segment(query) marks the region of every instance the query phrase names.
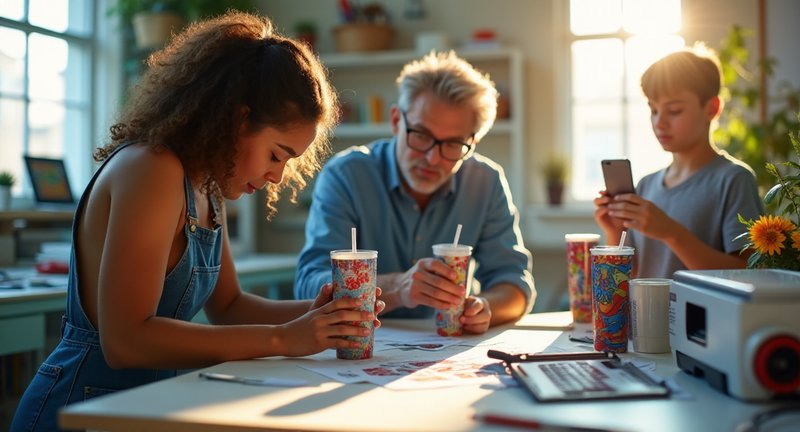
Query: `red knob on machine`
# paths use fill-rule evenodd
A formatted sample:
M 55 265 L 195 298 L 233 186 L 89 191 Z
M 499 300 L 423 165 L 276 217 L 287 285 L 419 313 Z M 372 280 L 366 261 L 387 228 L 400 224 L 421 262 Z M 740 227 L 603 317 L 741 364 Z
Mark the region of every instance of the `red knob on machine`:
M 779 334 L 768 339 L 758 346 L 753 362 L 755 376 L 763 387 L 772 392 L 779 394 L 792 393 L 800 390 L 800 342 L 797 338 L 784 334 Z

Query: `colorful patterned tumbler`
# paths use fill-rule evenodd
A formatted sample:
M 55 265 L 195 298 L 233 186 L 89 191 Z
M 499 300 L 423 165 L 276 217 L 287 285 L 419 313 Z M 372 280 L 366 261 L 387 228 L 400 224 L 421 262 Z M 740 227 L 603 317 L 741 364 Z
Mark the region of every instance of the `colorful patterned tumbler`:
M 377 251 L 371 250 L 337 250 L 331 252 L 331 258 L 333 293 L 333 300 L 346 297 L 357 298 L 363 300 L 359 310 L 374 313 L 374 306 L 376 298 Z M 374 341 L 374 324 L 372 320 L 366 322 L 351 322 L 352 325 L 370 328 L 370 336 L 345 336 L 347 340 L 359 342 L 359 348 L 337 348 L 337 358 L 354 360 L 361 359 L 368 359 L 372 357 Z
M 592 299 L 591 256 L 590 249 L 598 245 L 600 234 L 565 234 L 566 243 L 567 277 L 570 309 L 573 317 L 573 321 L 577 323 L 592 323 Z
M 597 351 L 622 353 L 627 351 L 630 316 L 629 283 L 631 278 L 634 253 L 634 248 L 627 246 L 598 246 L 591 249 L 592 265 L 591 269 L 592 279 L 593 307 L 594 349 Z

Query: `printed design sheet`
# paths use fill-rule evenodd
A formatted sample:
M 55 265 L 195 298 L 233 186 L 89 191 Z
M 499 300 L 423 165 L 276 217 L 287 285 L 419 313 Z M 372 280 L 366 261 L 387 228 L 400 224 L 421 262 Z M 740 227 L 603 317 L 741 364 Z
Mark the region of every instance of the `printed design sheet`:
M 545 349 L 547 344 L 536 348 L 526 341 L 524 330 L 509 330 L 493 338 L 481 342 L 477 337 L 446 338 L 437 336 L 433 331 L 429 334 L 421 332 L 379 329 L 376 333 L 375 352 L 373 359 L 352 361 L 322 360 L 301 367 L 343 383 L 371 383 L 395 390 L 433 388 L 466 385 L 493 385 L 502 387 L 515 384 L 512 378 L 507 375 L 502 365 L 494 359 L 488 358 L 487 349 L 500 346 L 510 352 L 530 352 Z M 558 337 L 559 332 L 553 332 L 553 341 Z M 410 346 L 423 346 L 428 348 L 410 348 Z M 401 348 L 390 344 L 404 344 Z

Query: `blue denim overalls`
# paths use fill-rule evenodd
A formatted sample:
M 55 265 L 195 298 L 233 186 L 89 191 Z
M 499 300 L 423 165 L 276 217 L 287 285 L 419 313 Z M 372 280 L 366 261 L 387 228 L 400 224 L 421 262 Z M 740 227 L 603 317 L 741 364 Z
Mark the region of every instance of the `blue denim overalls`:
M 100 343 L 99 333 L 90 322 L 82 309 L 78 291 L 78 283 L 75 250 L 76 234 L 80 212 L 90 191 L 105 163 L 94 175 L 81 198 L 73 225 L 73 239 L 67 296 L 67 307 L 62 326 L 62 337 L 58 345 L 41 366 L 21 399 L 11 426 L 11 431 L 57 431 L 57 411 L 66 405 L 116 391 L 130 388 L 177 375 L 178 370 L 112 369 L 105 362 Z M 208 299 L 216 283 L 220 267 L 222 240 L 222 227 L 216 223 L 213 230 L 206 229 L 198 225 L 193 190 L 189 179 L 185 176 L 184 185 L 188 213 L 184 231 L 187 238 L 187 246 L 181 259 L 165 278 L 163 289 L 157 310 L 157 316 L 190 321 Z M 216 216 L 218 209 L 215 202 L 211 201 Z M 121 146 L 106 161 L 125 147 Z

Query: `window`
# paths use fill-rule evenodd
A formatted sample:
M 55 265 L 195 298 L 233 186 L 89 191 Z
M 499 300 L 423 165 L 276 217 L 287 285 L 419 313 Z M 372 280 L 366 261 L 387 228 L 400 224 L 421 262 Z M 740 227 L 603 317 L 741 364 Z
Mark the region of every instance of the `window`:
M 92 149 L 92 93 L 94 50 L 94 15 L 97 2 L 93 0 L 1 0 L 0 5 L 0 155 L 0 170 L 11 171 L 18 180 L 12 191 L 14 195 L 28 194 L 30 188 L 22 157 L 23 153 L 41 157 L 64 158 L 73 186 L 83 187 L 91 168 L 91 160 L 88 156 Z
M 600 164 L 601 159 L 626 158 L 631 160 L 635 183 L 643 176 L 667 165 L 671 160 L 670 154 L 663 151 L 652 133 L 647 102 L 640 89 L 639 80 L 645 69 L 657 59 L 684 46 L 684 40 L 677 35 L 681 22 L 680 0 L 569 0 L 569 39 L 571 75 L 570 91 L 571 95 L 572 188 L 571 193 L 575 200 L 590 200 L 604 187 Z

